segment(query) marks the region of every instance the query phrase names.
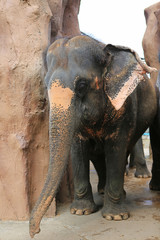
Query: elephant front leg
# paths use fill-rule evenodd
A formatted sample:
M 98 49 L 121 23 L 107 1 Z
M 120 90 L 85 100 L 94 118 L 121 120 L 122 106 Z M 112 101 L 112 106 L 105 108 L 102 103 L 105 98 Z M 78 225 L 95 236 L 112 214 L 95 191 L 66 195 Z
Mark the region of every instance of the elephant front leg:
M 104 199 L 104 206 L 102 210 L 102 216 L 108 220 L 123 220 L 128 219 L 129 215 L 129 213 L 127 209 L 124 201 L 125 197 L 125 192 L 123 188 L 124 182 L 124 176 L 126 164 L 127 152 L 124 142 L 120 141 L 122 142 L 118 144 L 112 141 L 107 143 L 105 147 L 106 159 L 106 168 L 107 172 L 106 179 L 106 183 Z
M 72 214 L 83 215 L 87 215 L 92 213 L 96 211 L 98 209 L 97 208 L 94 202 L 93 198 L 91 185 L 89 179 L 89 165 L 88 146 L 88 142 L 83 141 L 78 138 L 74 140 L 72 147 L 71 154 L 73 171 L 74 179 L 74 200 L 71 206 L 70 210 Z

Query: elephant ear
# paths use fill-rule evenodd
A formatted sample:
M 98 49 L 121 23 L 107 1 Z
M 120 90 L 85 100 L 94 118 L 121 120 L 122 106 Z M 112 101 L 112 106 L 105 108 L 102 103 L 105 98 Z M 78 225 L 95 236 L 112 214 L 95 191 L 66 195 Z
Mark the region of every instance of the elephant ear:
M 137 53 L 130 49 L 125 47 L 118 46 L 114 46 L 110 44 L 106 46 L 104 50 L 106 55 L 110 55 L 110 60 L 108 63 L 104 73 L 104 87 L 105 92 L 116 110 L 119 110 L 123 105 L 128 96 L 134 91 L 137 86 L 141 81 L 145 80 L 145 73 L 154 71 L 155 69 L 150 68 L 150 67 L 143 63 Z

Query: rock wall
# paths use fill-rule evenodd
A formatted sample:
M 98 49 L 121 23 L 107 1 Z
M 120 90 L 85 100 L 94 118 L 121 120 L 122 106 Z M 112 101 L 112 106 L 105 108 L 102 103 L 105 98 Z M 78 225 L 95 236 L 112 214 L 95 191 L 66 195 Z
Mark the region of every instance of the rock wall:
M 79 35 L 80 33 L 78 19 L 79 8 L 80 4 L 80 0 L 48 0 L 49 5 L 53 16 L 51 20 L 51 42 L 52 42 L 57 38 L 61 36 L 65 37 L 66 36 L 72 36 Z
M 41 191 L 48 168 L 49 152 L 48 127 L 48 101 L 45 86 L 43 80 L 44 75 L 43 58 L 43 54 L 49 44 L 59 36 L 80 34 L 77 17 L 80 1 L 72 0 L 65 0 L 61 1 L 55 0 L 28 0 L 0 0 L 0 47 L 1 45 L 0 54 L 1 59 L 0 66 L 0 140 L 0 219 L 5 220 L 23 220 L 27 219 L 31 210 Z M 53 216 L 56 210 L 54 201 L 48 212 L 48 216 Z
M 157 3 L 145 9 L 144 14 L 145 14 L 146 24 L 147 25 L 145 33 L 143 39 L 142 43 L 144 52 L 145 59 L 147 64 L 152 67 L 156 67 L 159 71 L 160 69 L 160 2 Z M 151 76 L 154 83 L 156 82 L 158 74 L 158 72 L 154 73 L 152 73 Z

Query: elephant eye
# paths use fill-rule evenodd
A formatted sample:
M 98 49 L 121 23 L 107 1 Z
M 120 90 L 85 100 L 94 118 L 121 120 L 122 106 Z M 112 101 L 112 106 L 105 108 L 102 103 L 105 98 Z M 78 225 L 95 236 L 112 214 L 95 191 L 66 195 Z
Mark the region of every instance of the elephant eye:
M 80 79 L 76 84 L 75 89 L 76 94 L 81 98 L 84 97 L 87 92 L 89 86 L 88 82 L 84 79 Z

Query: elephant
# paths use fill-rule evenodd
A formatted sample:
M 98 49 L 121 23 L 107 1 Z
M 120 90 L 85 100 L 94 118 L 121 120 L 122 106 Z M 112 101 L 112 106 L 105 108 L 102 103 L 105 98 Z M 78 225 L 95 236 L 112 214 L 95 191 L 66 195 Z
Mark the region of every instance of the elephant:
M 147 26 L 143 38 L 142 44 L 144 52 L 145 60 L 148 65 L 152 67 L 153 66 L 157 68 L 155 69 L 160 69 L 159 55 L 160 43 L 159 39 L 160 25 L 159 17 L 160 15 L 160 2 L 157 3 L 152 5 L 144 10 L 144 14 L 145 16 Z M 138 177 L 149 177 L 151 176 L 149 171 L 148 171 L 146 163 L 142 146 L 142 143 L 139 143 L 143 140 L 139 140 L 138 145 L 137 143 L 131 155 L 131 165 L 130 163 L 131 167 L 133 164 L 132 162 L 134 161 L 136 168 L 135 176 Z M 158 72 L 159 71 L 153 71 L 151 74 L 152 83 L 155 85 L 157 80 Z
M 145 60 L 148 65 L 152 67 L 152 66 L 156 67 L 156 69 L 160 70 L 159 53 L 160 43 L 159 39 L 160 23 L 159 19 L 160 13 L 160 2 L 157 3 L 152 5 L 144 10 L 144 13 L 146 21 L 147 26 L 143 38 L 142 44 L 144 52 Z M 132 152 L 131 157 L 131 168 L 134 160 L 134 164 L 136 167 L 135 177 L 149 177 L 151 176 L 149 171 L 148 170 L 145 159 L 142 144 L 142 140 L 143 139 L 139 140 Z M 158 72 L 159 71 L 153 71 L 151 74 L 152 83 L 155 85 L 157 80 Z
M 157 109 L 157 113 L 151 126 L 150 127 L 150 136 L 151 144 L 153 155 L 152 175 L 151 182 L 150 180 L 149 186 L 151 190 L 153 190 L 160 191 L 160 162 L 159 164 L 160 156 L 160 72 L 159 72 L 156 86 L 157 86 L 156 90 L 158 97 Z
M 156 70 L 144 64 L 140 59 L 137 53 L 126 47 L 116 46 L 109 44 L 105 46 L 92 38 L 85 36 L 78 36 L 71 38 L 64 38 L 56 40 L 48 49 L 47 56 L 47 73 L 45 77 L 45 81 L 47 86 L 50 106 L 49 121 L 50 157 L 48 172 L 42 192 L 31 213 L 30 220 L 30 232 L 31 238 L 40 231 L 39 225 L 42 218 L 55 196 L 67 164 L 67 160 L 71 155 L 74 181 L 74 199 L 70 210 L 72 214 L 81 215 L 86 215 L 96 211 L 97 207 L 93 200 L 92 189 L 89 179 L 89 160 L 92 161 L 98 173 L 99 178 L 99 182 L 98 186 L 99 190 L 104 189 L 104 205 L 102 209 L 102 216 L 108 220 L 123 220 L 128 219 L 129 215 L 125 202 L 124 175 L 126 166 L 127 158 L 136 142 L 150 125 L 153 121 L 157 110 L 157 98 L 156 91 L 146 73 Z
M 160 51 L 159 53 L 160 45 L 160 38 L 159 40 L 160 32 L 160 2 L 158 2 L 148 7 L 144 10 L 144 13 L 146 21 L 146 29 L 143 37 L 142 44 L 143 47 L 145 60 L 148 65 L 152 67 L 152 66 L 156 67 L 157 70 L 160 70 L 160 60 L 159 62 L 160 56 Z M 157 79 L 158 75 L 158 71 L 156 72 L 152 72 L 151 75 L 152 80 L 153 84 L 156 84 Z

